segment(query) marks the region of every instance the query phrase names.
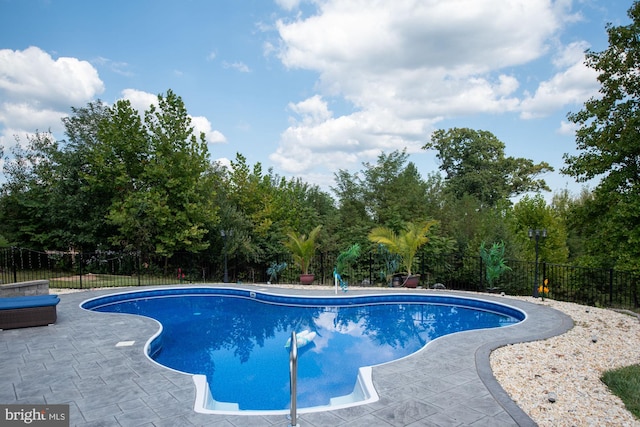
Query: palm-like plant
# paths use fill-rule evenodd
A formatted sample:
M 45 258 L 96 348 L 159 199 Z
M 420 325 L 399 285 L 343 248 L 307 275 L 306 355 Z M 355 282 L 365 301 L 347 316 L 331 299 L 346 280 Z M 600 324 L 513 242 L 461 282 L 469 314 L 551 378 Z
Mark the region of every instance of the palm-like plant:
M 295 264 L 299 266 L 301 273 L 305 275 L 308 274 L 311 261 L 315 253 L 317 246 L 316 239 L 322 227 L 321 224 L 312 230 L 308 235 L 291 231 L 287 233 L 288 240 L 283 243 L 285 247 L 291 251 Z
M 360 245 L 356 243 L 351 246 L 346 250 L 341 252 L 336 259 L 336 264 L 334 270 L 334 276 L 340 283 L 341 288 L 346 292 L 347 290 L 347 282 L 342 279 L 342 275 L 347 268 L 355 262 L 360 255 Z
M 343 274 L 346 269 L 357 260 L 360 255 L 360 245 L 356 243 L 349 247 L 347 250 L 340 252 L 336 259 L 336 265 L 334 270 L 339 274 Z
M 385 245 L 390 252 L 401 257 L 402 264 L 408 276 L 412 274 L 412 267 L 413 261 L 420 247 L 427 243 L 429 239 L 426 235 L 431 227 L 438 222 L 434 220 L 417 223 L 408 223 L 400 233 L 396 233 L 391 229 L 387 227 L 377 227 L 370 231 L 368 238 L 372 242 Z
M 486 277 L 489 288 L 493 288 L 495 281 L 506 271 L 511 270 L 511 268 L 505 264 L 504 256 L 505 252 L 505 246 L 504 242 L 494 243 L 488 250 L 483 240 L 480 247 L 480 255 L 485 264 L 486 272 Z

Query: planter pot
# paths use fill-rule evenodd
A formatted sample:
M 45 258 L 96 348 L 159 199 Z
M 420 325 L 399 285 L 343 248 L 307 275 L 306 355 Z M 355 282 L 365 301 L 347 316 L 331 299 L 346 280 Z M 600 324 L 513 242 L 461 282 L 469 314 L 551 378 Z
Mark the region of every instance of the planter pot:
M 299 279 L 301 284 L 304 285 L 309 285 L 313 283 L 314 279 L 314 274 L 301 274 Z
M 402 276 L 402 282 L 404 287 L 411 288 L 416 288 L 419 284 L 420 279 L 420 275 L 418 274 L 416 275 L 406 276 Z

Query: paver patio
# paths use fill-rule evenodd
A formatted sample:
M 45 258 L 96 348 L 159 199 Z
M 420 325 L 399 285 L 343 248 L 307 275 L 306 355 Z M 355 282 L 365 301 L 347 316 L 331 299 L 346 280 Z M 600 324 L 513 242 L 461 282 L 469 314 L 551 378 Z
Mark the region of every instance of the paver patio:
M 151 319 L 128 315 L 88 312 L 78 306 L 86 299 L 120 291 L 106 289 L 60 295 L 56 325 L 0 331 L 0 404 L 69 404 L 71 426 L 287 426 L 290 422 L 282 415 L 215 415 L 199 414 L 194 411 L 195 387 L 191 376 L 167 369 L 153 362 L 144 355 L 144 345 L 158 330 L 159 324 Z M 315 427 L 336 426 L 535 426 L 534 422 L 514 403 L 494 379 L 489 363 L 491 349 L 506 344 L 546 338 L 566 332 L 573 324 L 571 318 L 556 310 L 531 302 L 503 298 L 493 295 L 445 291 L 392 289 L 396 292 L 408 292 L 450 294 L 501 302 L 524 310 L 528 317 L 519 324 L 503 328 L 463 332 L 439 338 L 431 342 L 422 350 L 406 358 L 373 368 L 373 381 L 380 398 L 377 402 L 343 409 L 299 414 L 298 425 Z M 264 285 L 246 285 L 242 288 L 281 294 L 332 295 L 334 290 L 283 289 Z M 348 295 L 370 294 L 389 291 L 351 288 Z M 132 346 L 115 347 L 119 342 L 134 341 Z

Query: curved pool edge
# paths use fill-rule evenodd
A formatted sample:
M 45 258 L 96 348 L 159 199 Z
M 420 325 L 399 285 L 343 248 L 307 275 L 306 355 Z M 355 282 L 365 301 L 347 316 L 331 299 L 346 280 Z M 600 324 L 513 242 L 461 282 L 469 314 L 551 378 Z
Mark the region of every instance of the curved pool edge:
M 313 305 L 328 304 L 340 300 L 344 301 L 352 300 L 362 304 L 371 303 L 371 298 L 375 298 L 377 303 L 400 302 L 432 302 L 436 304 L 453 304 L 469 308 L 500 312 L 514 317 L 521 316 L 518 323 L 502 327 L 479 329 L 457 332 L 436 338 L 414 353 L 395 360 L 372 366 L 360 367 L 353 393 L 349 395 L 332 398 L 330 405 L 298 408 L 298 413 L 303 414 L 343 409 L 375 403 L 380 398 L 373 380 L 373 369 L 384 365 L 395 364 L 424 352 L 435 342 L 454 335 L 515 327 L 527 320 L 527 312 L 504 301 L 493 301 L 489 298 L 468 295 L 458 295 L 445 291 L 438 291 L 434 293 L 411 289 L 404 292 L 381 291 L 373 289 L 363 294 L 353 295 L 340 294 L 322 295 L 293 295 L 285 289 L 279 287 L 277 292 L 270 292 L 265 289 L 258 289 L 230 286 L 190 285 L 175 286 L 153 287 L 120 292 L 99 296 L 82 301 L 79 305 L 81 309 L 89 311 L 98 306 L 89 304 L 101 300 L 106 300 L 108 304 L 124 300 L 137 294 L 143 298 L 156 291 L 162 294 L 158 296 L 187 294 L 195 290 L 205 291 L 204 294 L 229 295 L 274 303 L 277 299 L 280 304 L 286 300 Z M 174 372 L 191 376 L 196 388 L 196 397 L 193 411 L 204 414 L 229 415 L 278 415 L 290 413 L 288 409 L 278 410 L 239 410 L 236 403 L 214 402 L 209 393 L 205 376 L 176 370 L 161 364 L 151 357 L 152 347 L 162 332 L 162 324 L 155 319 L 149 317 L 159 325 L 158 330 L 145 342 L 144 351 L 146 358 L 156 365 Z M 356 400 L 351 399 L 352 395 L 363 396 Z M 206 408 L 213 401 L 215 409 Z M 415 298 L 411 301 L 406 301 L 407 297 Z M 140 316 L 132 313 L 128 316 Z M 267 298 L 258 298 L 259 295 Z
M 279 292 L 270 292 L 264 289 L 255 290 L 238 287 L 224 286 L 191 285 L 189 286 L 176 286 L 154 287 L 113 293 L 88 299 L 80 303 L 80 309 L 91 311 L 96 308 L 109 305 L 132 298 L 148 298 L 150 293 L 159 292 L 156 296 L 205 295 L 221 295 L 252 299 L 262 302 L 282 305 L 291 304 L 302 306 L 346 305 L 345 300 L 351 305 L 358 305 L 392 303 L 425 303 L 449 305 L 455 305 L 468 308 L 495 312 L 513 317 L 521 321 L 526 320 L 526 312 L 503 302 L 491 301 L 490 299 L 473 297 L 467 295 L 461 296 L 446 292 L 428 293 L 412 290 L 408 292 L 379 291 L 356 295 L 346 293 L 327 295 L 291 295 Z M 341 301 L 340 305 L 334 302 Z
M 415 374 L 417 367 L 428 366 L 432 373 L 428 377 L 431 382 L 439 384 L 443 377 L 442 372 L 449 372 L 452 363 L 464 365 L 459 371 L 465 376 L 470 375 L 472 370 L 481 386 L 473 381 L 456 383 L 448 389 L 437 393 L 437 405 L 441 405 L 439 419 L 445 424 L 459 422 L 458 414 L 465 413 L 465 409 L 481 412 L 486 410 L 489 400 L 493 401 L 496 406 L 488 417 L 494 419 L 492 425 L 510 425 L 532 427 L 538 426 L 521 407 L 516 404 L 502 387 L 493 374 L 490 362 L 491 351 L 506 345 L 543 340 L 564 334 L 573 327 L 573 320 L 568 315 L 538 302 L 533 296 L 528 300 L 483 294 L 482 299 L 493 301 L 505 302 L 527 313 L 527 318 L 523 321 L 508 327 L 458 332 L 440 337 L 430 342 L 422 350 L 399 360 L 397 364 L 381 365 L 374 370 L 374 381 L 377 387 L 386 387 L 388 376 L 397 381 L 398 376 L 408 373 Z M 405 397 L 408 407 L 413 407 L 417 404 L 429 404 L 434 402 L 429 398 Z M 453 400 L 462 395 L 468 402 L 460 403 L 455 406 L 446 400 Z M 417 387 L 413 382 L 402 386 L 407 391 L 412 394 Z M 397 392 L 388 389 L 379 394 L 389 397 L 398 396 Z M 485 389 L 489 396 L 478 397 L 480 388 Z M 457 355 L 462 351 L 464 356 Z
M 491 352 L 498 348 L 509 345 L 527 342 L 544 340 L 564 334 L 573 328 L 574 324 L 573 319 L 569 316 L 555 309 L 546 306 L 545 309 L 554 314 L 555 320 L 550 323 L 550 327 L 544 328 L 533 328 L 533 332 L 528 336 L 513 337 L 505 337 L 482 345 L 476 350 L 475 355 L 476 369 L 479 377 L 489 392 L 499 405 L 514 419 L 518 426 L 529 426 L 533 427 L 537 425 L 524 410 L 517 405 L 496 379 L 491 368 L 490 358 Z M 522 322 L 514 326 L 526 327 L 530 325 L 526 325 Z M 532 302 L 523 302 L 527 304 L 539 305 Z

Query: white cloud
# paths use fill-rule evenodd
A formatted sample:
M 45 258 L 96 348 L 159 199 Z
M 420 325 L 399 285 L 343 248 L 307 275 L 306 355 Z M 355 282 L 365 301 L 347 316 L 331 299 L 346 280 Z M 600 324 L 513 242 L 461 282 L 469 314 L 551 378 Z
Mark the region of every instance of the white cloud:
M 215 144 L 216 143 L 226 143 L 226 138 L 221 132 L 217 130 L 213 130 L 211 123 L 206 117 L 202 116 L 192 116 L 191 119 L 194 130 L 196 134 L 204 133 L 206 138 L 207 142 Z
M 577 41 L 569 44 L 561 48 L 555 56 L 552 61 L 557 68 L 564 68 L 571 67 L 578 63 L 581 63 L 585 61 L 585 52 L 591 47 L 586 41 Z
M 133 72 L 128 69 L 130 65 L 125 62 L 116 62 L 104 57 L 96 57 L 91 62 L 99 66 L 107 67 L 111 71 L 122 76 L 129 77 L 133 76 Z
M 280 39 L 278 58 L 289 68 L 311 70 L 318 73 L 317 95 L 289 104 L 289 110 L 297 115 L 281 136 L 280 145 L 270 158 L 278 166 L 291 173 L 301 173 L 314 166 L 330 171 L 351 166 L 385 151 L 407 148 L 409 152 L 418 152 L 436 123 L 443 119 L 484 113 L 495 114 L 514 112 L 529 117 L 541 115 L 566 103 L 579 102 L 592 87 L 588 83 L 591 77 L 585 67 L 578 65 L 577 52 L 583 45 L 570 46 L 555 57 L 556 76 L 540 86 L 535 94 L 527 96 L 521 83 L 518 67 L 545 59 L 558 46 L 557 35 L 564 25 L 579 18 L 570 14 L 570 2 L 564 0 L 553 3 L 547 0 L 514 0 L 507 2 L 492 0 L 352 0 L 325 0 L 314 2 L 318 8 L 312 16 L 303 16 L 299 12 L 293 17 L 278 20 L 276 26 Z M 329 106 L 332 98 L 342 98 L 353 106 L 353 112 L 335 117 Z M 283 1 L 279 3 L 286 11 L 298 7 L 298 1 Z
M 61 57 L 55 60 L 47 53 L 36 47 L 30 47 L 22 51 L 15 51 L 7 49 L 0 50 L 0 88 L 5 96 L 11 99 L 29 99 L 36 102 L 67 106 L 77 105 L 92 99 L 95 95 L 103 92 L 104 88 L 96 70 L 89 62 L 67 57 Z
M 330 119 L 332 115 L 328 108 L 327 104 L 320 95 L 316 95 L 296 104 L 292 103 L 289 104 L 289 109 L 302 117 L 303 122 L 306 124 L 318 124 Z
M 16 130 L 45 131 L 51 130 L 53 133 L 63 130 L 62 118 L 69 114 L 60 111 L 28 102 L 14 103 L 7 102 L 0 105 L 0 123 L 6 123 Z
M 576 124 L 566 121 L 562 120 L 559 127 L 557 133 L 561 135 L 574 135 L 577 128 Z
M 554 60 L 554 64 L 560 67 L 567 67 L 548 80 L 540 83 L 535 93 L 531 96 L 526 97 L 522 102 L 521 109 L 521 118 L 528 119 L 542 117 L 568 105 L 576 105 L 581 104 L 592 96 L 597 95 L 599 84 L 597 80 L 597 72 L 584 64 L 584 51 L 587 46 L 583 43 L 573 43 L 562 50 Z
M 2 140 L 5 147 L 11 145 L 7 134 L 9 130 L 14 133 L 21 134 L 51 130 L 55 132 L 62 130 L 61 119 L 68 115 L 71 106 L 81 106 L 105 90 L 96 70 L 89 62 L 69 57 L 60 57 L 56 59 L 37 47 L 30 47 L 22 51 L 6 49 L 0 50 L 0 111 L 0 125 L 3 135 Z
M 123 99 L 130 100 L 131 106 L 141 114 L 148 110 L 151 105 L 158 106 L 158 97 L 157 95 L 135 89 L 128 88 L 121 91 Z
M 251 72 L 250 68 L 245 64 L 241 62 L 235 62 L 231 63 L 224 61 L 223 64 L 224 68 L 229 68 L 234 69 L 240 72 L 246 73 Z
M 3 128 L 0 132 L 0 147 L 4 147 L 4 155 L 6 156 L 10 154 L 10 147 L 16 146 L 18 144 L 24 147 L 28 141 L 28 138 L 36 134 L 33 132 L 28 132 L 24 130 L 20 129 L 7 128 Z
M 325 166 L 329 171 L 356 166 L 361 160 L 370 160 L 378 156 L 382 150 L 391 151 L 397 148 L 406 147 L 408 152 L 418 152 L 423 143 L 421 139 L 428 121 L 424 120 L 399 120 L 392 111 L 384 110 L 360 112 L 334 118 L 326 103 L 318 95 L 294 105 L 290 105 L 289 109 L 298 114 L 300 118 L 290 117 L 291 126 L 282 133 L 280 147 L 269 157 L 285 171 L 298 174 L 302 173 L 317 165 Z
M 289 11 L 294 9 L 297 8 L 300 3 L 300 0 L 275 0 L 276 4 L 277 4 L 282 8 Z
M 560 20 L 547 0 L 519 0 L 506 3 L 489 0 L 471 0 L 423 1 L 401 0 L 372 2 L 368 0 L 350 1 L 331 0 L 320 3 L 317 15 L 287 23 L 279 20 L 278 27 L 284 47 L 281 53 L 282 61 L 290 67 L 312 69 L 325 73 L 334 70 L 340 72 L 346 66 L 369 70 L 374 67 L 381 71 L 394 69 L 441 68 L 458 73 L 468 74 L 469 70 L 485 70 L 500 66 L 517 65 L 538 57 L 547 49 L 547 37 L 559 28 Z
M 232 167 L 231 160 L 225 157 L 221 158 L 219 158 L 214 160 L 214 163 L 216 163 L 221 167 L 223 167 L 231 171 L 232 169 Z

